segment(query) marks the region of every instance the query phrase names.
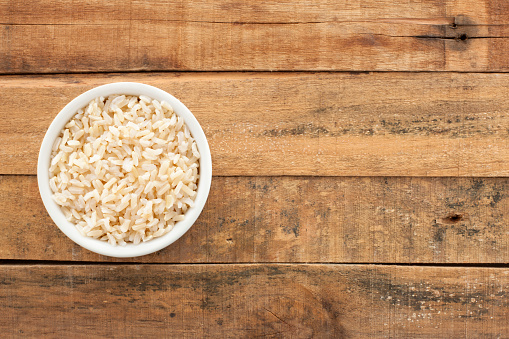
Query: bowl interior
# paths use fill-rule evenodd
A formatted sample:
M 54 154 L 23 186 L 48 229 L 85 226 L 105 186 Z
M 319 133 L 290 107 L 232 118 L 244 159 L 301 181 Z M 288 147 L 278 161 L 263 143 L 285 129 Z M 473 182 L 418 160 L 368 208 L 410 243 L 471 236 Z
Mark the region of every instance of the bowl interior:
M 38 186 L 44 205 L 55 224 L 72 240 L 88 250 L 104 255 L 115 257 L 133 257 L 148 254 L 159 250 L 169 245 L 181 237 L 194 223 L 203 209 L 209 193 L 212 175 L 212 164 L 209 146 L 204 133 L 200 125 L 188 108 L 177 99 L 168 93 L 155 87 L 144 84 L 127 82 L 122 82 L 100 86 L 83 93 L 67 104 L 55 118 L 48 129 L 43 140 L 39 154 L 37 170 Z M 165 235 L 136 245 L 130 244 L 123 246 L 113 246 L 106 242 L 81 235 L 73 223 L 68 222 L 60 208 L 52 198 L 52 192 L 49 185 L 49 169 L 52 145 L 66 124 L 76 113 L 79 109 L 84 107 L 92 100 L 101 96 L 105 97 L 113 94 L 144 95 L 156 100 L 168 102 L 177 114 L 183 118 L 196 142 L 200 155 L 200 176 L 194 206 L 186 211 L 184 220 L 177 222 L 172 230 Z

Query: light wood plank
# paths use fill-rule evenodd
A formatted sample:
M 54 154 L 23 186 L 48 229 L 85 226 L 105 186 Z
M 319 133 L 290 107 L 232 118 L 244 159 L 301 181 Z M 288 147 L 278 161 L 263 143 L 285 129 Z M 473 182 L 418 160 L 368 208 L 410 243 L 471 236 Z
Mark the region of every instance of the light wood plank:
M 398 337 L 427 338 L 490 337 L 504 337 L 509 330 L 509 270 L 505 268 L 456 268 L 353 265 L 208 265 L 66 266 L 18 266 L 2 265 L 0 269 L 0 311 L 4 316 L 0 318 L 0 330 L 6 336 L 127 337 L 272 337 L 295 337 L 299 338 L 322 337 L 347 338 Z
M 268 1 L 207 0 L 174 2 L 156 1 L 147 2 L 120 0 L 113 1 L 97 0 L 85 4 L 68 0 L 56 3 L 48 0 L 39 0 L 26 7 L 22 2 L 2 0 L 0 4 L 0 73 L 35 73 L 157 70 L 315 70 L 406 71 L 508 71 L 509 65 L 505 57 L 509 49 L 507 18 L 509 10 L 503 0 L 485 0 L 474 3 L 457 0 L 446 2 L 436 0 L 411 2 L 404 0 L 349 1 L 331 2 L 326 0 Z
M 32 6 L 26 6 L 22 3 L 14 1 L 2 0 L 0 4 L 0 11 L 8 21 L 2 23 L 23 24 L 101 24 L 107 21 L 112 22 L 128 20 L 137 21 L 187 21 L 245 23 L 297 23 L 301 22 L 340 21 L 343 17 L 353 21 L 359 21 L 376 16 L 389 17 L 397 13 L 404 17 L 409 18 L 415 16 L 416 12 L 436 17 L 442 16 L 445 12 L 444 4 L 440 0 L 422 1 L 419 5 L 403 0 L 397 0 L 393 1 L 381 0 L 362 2 L 358 1 L 338 2 L 334 3 L 326 0 L 301 0 L 291 1 L 287 0 L 279 1 L 274 0 L 254 1 L 223 0 L 215 1 L 206 0 L 182 1 L 177 4 L 165 0 L 139 1 L 111 0 L 113 1 L 94 0 L 83 3 L 77 3 L 70 0 L 61 0 L 58 6 L 46 0 L 36 0 L 32 2 Z M 487 15 L 484 10 L 481 15 L 483 19 L 487 21 Z
M 0 180 L 0 228 L 4 231 L 0 241 L 0 259 L 86 261 L 119 261 L 175 263 L 304 262 L 429 263 L 507 263 L 509 259 L 509 216 L 506 212 L 509 208 L 509 178 L 379 178 L 283 177 L 277 178 L 255 177 L 215 177 L 206 207 L 197 222 L 183 238 L 158 253 L 139 258 L 123 260 L 99 256 L 76 245 L 57 228 L 47 214 L 40 199 L 35 176 L 2 176 Z
M 333 73 L 234 73 L 230 74 L 218 73 L 158 73 L 154 74 L 104 75 L 8 76 L 0 77 L 0 141 L 0 174 L 35 174 L 38 151 L 45 132 L 51 121 L 61 108 L 74 97 L 95 86 L 116 81 L 131 81 L 147 83 L 162 88 L 182 100 L 198 118 L 208 138 L 212 151 L 214 174 L 220 176 L 245 175 L 405 176 L 509 176 L 509 153 L 507 149 L 509 122 L 509 98 L 507 94 L 508 74 L 397 73 L 353 74 Z

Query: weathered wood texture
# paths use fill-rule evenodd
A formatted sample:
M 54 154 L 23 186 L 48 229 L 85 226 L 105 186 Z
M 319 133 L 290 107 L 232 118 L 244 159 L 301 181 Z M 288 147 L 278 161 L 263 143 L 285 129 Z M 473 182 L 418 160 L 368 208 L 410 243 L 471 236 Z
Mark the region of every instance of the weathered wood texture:
M 0 267 L 0 331 L 6 336 L 129 337 L 224 337 L 228 338 L 279 337 L 306 338 L 317 337 L 354 338 L 394 337 L 411 338 L 505 337 L 509 330 L 509 270 L 498 268 L 454 268 L 351 265 L 197 265 L 75 266 L 13 266 L 5 265 Z
M 376 178 L 286 177 L 275 178 L 257 177 L 214 177 L 211 193 L 205 209 L 197 222 L 185 236 L 167 248 L 149 256 L 124 260 L 100 256 L 81 248 L 70 240 L 55 226 L 45 210 L 38 192 L 36 178 L 31 176 L 2 176 L 0 181 L 0 228 L 4 231 L 0 241 L 0 259 L 30 259 L 35 260 L 164 262 L 173 263 L 289 262 L 416 263 L 509 263 L 509 249 L 508 238 L 509 178 Z
M 505 0 L 455 1 L 358 0 L 333 2 L 325 0 L 267 1 L 210 0 L 173 2 L 155 1 L 146 2 L 122 0 L 111 1 L 99 0 L 87 2 L 38 0 L 27 6 L 24 2 L 1 0 L 0 5 L 0 73 L 22 73 L 159 70 L 302 70 L 419 71 L 509 71 L 509 62 L 506 56 L 509 51 L 508 27 L 509 6 Z
M 203 126 L 212 150 L 214 174 L 219 176 L 236 175 L 415 176 L 507 176 L 509 172 L 509 154 L 506 149 L 509 138 L 509 74 L 399 73 L 351 74 L 337 73 L 216 74 L 159 74 L 35 76 L 0 76 L 0 174 L 35 174 L 38 152 L 44 133 L 59 110 L 74 97 L 97 85 L 118 81 L 136 81 L 155 85 L 177 96 L 190 108 Z

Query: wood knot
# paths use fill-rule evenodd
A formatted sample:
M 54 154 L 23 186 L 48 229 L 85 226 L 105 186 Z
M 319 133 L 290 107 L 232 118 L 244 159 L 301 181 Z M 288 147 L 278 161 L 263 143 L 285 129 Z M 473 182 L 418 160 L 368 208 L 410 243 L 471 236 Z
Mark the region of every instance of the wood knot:
M 462 41 L 466 41 L 468 38 L 467 34 L 464 33 L 464 34 L 459 35 L 457 38 L 457 39 Z
M 461 214 L 454 213 L 442 218 L 442 222 L 445 224 L 455 224 L 463 220 L 464 216 Z

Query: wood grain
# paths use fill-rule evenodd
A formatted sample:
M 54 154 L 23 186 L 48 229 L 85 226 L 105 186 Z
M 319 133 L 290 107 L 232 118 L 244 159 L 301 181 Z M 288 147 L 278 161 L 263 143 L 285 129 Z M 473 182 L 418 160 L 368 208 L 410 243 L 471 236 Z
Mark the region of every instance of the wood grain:
M 0 141 L 0 174 L 35 174 L 38 151 L 45 132 L 57 112 L 74 97 L 95 86 L 116 81 L 133 81 L 151 84 L 168 91 L 183 101 L 200 121 L 211 146 L 214 174 L 220 176 L 252 175 L 402 176 L 509 176 L 509 154 L 506 149 L 509 138 L 509 98 L 507 94 L 508 74 L 395 73 L 355 74 L 333 73 L 185 73 L 156 73 L 151 74 L 66 75 L 44 76 L 6 76 L 0 77 Z
M 160 1 L 147 2 L 120 0 L 113 1 L 99 0 L 83 3 L 67 0 L 56 3 L 48 0 L 39 0 L 27 6 L 20 2 L 1 0 L 0 5 L 0 73 L 34 73 L 161 70 L 293 70 L 422 71 L 508 71 L 509 63 L 505 56 L 509 50 L 508 5 L 502 0 L 484 0 L 473 3 L 458 0 L 445 2 L 436 0 L 411 2 L 403 0 L 351 1 L 331 2 L 326 0 L 268 1 L 209 0 L 172 2 Z
M 229 338 L 250 337 L 293 337 L 300 338 L 323 337 L 346 338 L 398 337 L 427 338 L 488 337 L 504 337 L 509 330 L 509 270 L 505 268 L 457 268 L 350 265 L 169 265 L 45 266 L 18 266 L 2 265 L 0 269 L 0 312 L 5 315 L 0 318 L 0 330 L 6 336 L 127 337 L 225 337 Z
M 0 259 L 76 261 L 116 261 L 182 263 L 298 262 L 400 263 L 507 263 L 509 259 L 508 227 L 509 221 L 509 178 L 396 178 L 268 177 L 215 177 L 207 204 L 196 224 L 178 241 L 160 252 L 139 258 L 124 260 L 100 256 L 81 248 L 70 240 L 52 223 L 40 199 L 35 176 L 2 176 L 0 180 L 0 228 L 4 231 L 0 241 Z

